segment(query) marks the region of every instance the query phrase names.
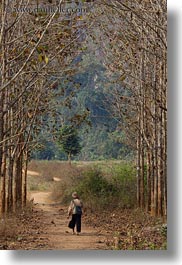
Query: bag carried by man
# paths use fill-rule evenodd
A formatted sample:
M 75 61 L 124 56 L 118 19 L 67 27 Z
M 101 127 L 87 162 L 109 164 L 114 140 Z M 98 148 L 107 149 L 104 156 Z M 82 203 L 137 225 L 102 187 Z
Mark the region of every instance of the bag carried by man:
M 73 220 L 71 219 L 68 224 L 68 227 L 72 229 L 73 229 L 75 225 Z
M 82 214 L 82 210 L 81 206 L 76 206 L 75 204 L 75 213 L 81 215 Z

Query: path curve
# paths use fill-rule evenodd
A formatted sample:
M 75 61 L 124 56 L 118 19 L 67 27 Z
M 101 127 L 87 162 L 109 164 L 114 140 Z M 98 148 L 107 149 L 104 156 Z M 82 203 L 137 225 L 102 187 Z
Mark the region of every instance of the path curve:
M 34 207 L 35 211 L 41 212 L 41 221 L 43 229 L 43 234 L 39 235 L 42 239 L 45 238 L 48 242 L 48 246 L 45 247 L 45 249 L 60 250 L 102 250 L 107 249 L 106 244 L 107 239 L 105 234 L 101 234 L 99 230 L 89 227 L 84 224 L 84 215 L 82 221 L 82 232 L 79 236 L 75 235 L 72 235 L 71 230 L 67 227 L 68 223 L 67 214 L 67 207 L 59 205 L 50 199 L 51 192 L 32 192 L 30 196 L 32 200 L 34 197 Z

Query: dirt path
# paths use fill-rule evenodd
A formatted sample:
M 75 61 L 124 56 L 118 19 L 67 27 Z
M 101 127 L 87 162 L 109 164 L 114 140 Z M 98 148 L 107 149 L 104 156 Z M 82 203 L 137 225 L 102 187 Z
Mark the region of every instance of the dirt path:
M 47 242 L 43 248 L 40 249 L 65 250 L 94 250 L 107 249 L 106 244 L 106 235 L 102 234 L 97 230 L 93 228 L 87 227 L 84 223 L 84 215 L 82 222 L 82 231 L 81 235 L 77 236 L 78 235 L 72 235 L 71 230 L 67 226 L 68 222 L 67 215 L 67 207 L 55 204 L 50 198 L 50 192 L 36 192 L 31 194 L 31 198 L 34 198 L 35 209 L 38 213 L 41 212 L 41 216 L 42 232 L 38 235 L 42 242 Z

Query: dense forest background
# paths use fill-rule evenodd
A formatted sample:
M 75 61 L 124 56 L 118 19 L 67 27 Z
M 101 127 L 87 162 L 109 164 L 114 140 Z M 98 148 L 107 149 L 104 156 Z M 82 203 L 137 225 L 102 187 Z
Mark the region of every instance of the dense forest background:
M 58 83 L 55 94 L 58 94 L 53 99 L 52 105 L 57 105 L 57 109 L 59 110 L 60 116 L 45 115 L 43 119 L 45 120 L 44 127 L 38 134 L 38 144 L 32 153 L 32 159 L 49 160 L 67 160 L 67 156 L 60 146 L 55 136 L 55 129 L 59 130 L 60 127 L 66 124 L 71 126 L 72 123 L 77 129 L 80 144 L 82 148 L 80 153 L 74 156 L 73 159 L 86 161 L 91 160 L 118 159 L 132 159 L 134 151 L 131 145 L 127 144 L 125 133 L 118 130 L 119 122 L 110 105 L 113 99 L 111 93 L 113 86 L 117 87 L 119 85 L 113 81 L 115 77 L 107 76 L 107 70 L 102 61 L 102 54 L 98 50 L 95 54 L 89 50 L 85 50 L 82 54 L 75 58 L 73 64 L 79 66 L 72 76 L 67 76 Z

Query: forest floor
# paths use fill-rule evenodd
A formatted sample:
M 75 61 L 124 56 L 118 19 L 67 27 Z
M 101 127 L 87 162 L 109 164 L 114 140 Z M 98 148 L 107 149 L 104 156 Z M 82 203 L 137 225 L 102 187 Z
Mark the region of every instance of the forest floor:
M 161 233 L 162 221 L 150 217 L 132 210 L 124 210 L 121 212 L 114 211 L 111 213 L 104 212 L 101 214 L 83 215 L 82 232 L 79 236 L 75 235 L 72 235 L 71 231 L 67 226 L 69 220 L 67 218 L 67 207 L 59 205 L 50 199 L 50 192 L 35 192 L 30 194 L 34 201 L 34 205 L 30 213 L 22 213 L 17 216 L 17 224 L 9 224 L 12 230 L 8 231 L 9 235 L 1 236 L 0 241 L 0 249 L 41 250 L 106 250 L 110 249 L 117 250 L 121 249 L 126 250 L 142 249 L 145 250 L 150 249 L 154 250 L 161 249 L 166 249 L 166 242 Z
M 44 191 L 38 190 L 29 192 L 30 203 L 25 211 L 9 217 L 5 219 L 0 219 L 0 249 L 23 250 L 110 250 L 167 250 L 167 232 L 163 226 L 165 220 L 152 217 L 138 209 L 114 209 L 112 212 L 108 211 L 97 212 L 93 213 L 87 212 L 83 214 L 82 223 L 82 232 L 79 236 L 75 235 L 72 235 L 72 231 L 68 228 L 67 209 L 68 205 L 62 205 L 52 199 L 51 192 L 49 189 Z M 30 175 L 38 176 L 38 173 L 32 171 Z

